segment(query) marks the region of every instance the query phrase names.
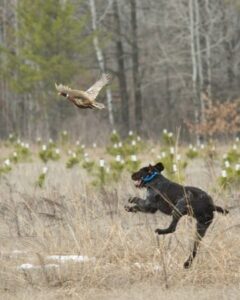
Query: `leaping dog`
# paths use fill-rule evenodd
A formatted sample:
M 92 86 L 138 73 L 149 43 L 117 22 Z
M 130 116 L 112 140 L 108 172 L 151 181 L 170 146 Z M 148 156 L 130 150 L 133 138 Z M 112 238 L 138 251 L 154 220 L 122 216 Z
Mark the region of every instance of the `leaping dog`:
M 214 205 L 213 198 L 204 191 L 198 188 L 189 186 L 184 186 L 171 181 L 162 175 L 161 173 L 164 169 L 164 165 L 160 162 L 153 166 L 151 165 L 142 168 L 138 171 L 132 174 L 132 180 L 135 181 L 138 188 L 147 188 L 146 198 L 142 199 L 137 197 L 133 197 L 128 200 L 129 203 L 134 204 L 133 206 L 125 206 L 125 210 L 129 212 L 135 212 L 154 213 L 158 210 L 168 215 L 172 215 L 172 221 L 167 229 L 156 229 L 155 232 L 160 235 L 171 233 L 175 231 L 177 224 L 182 216 L 189 215 L 195 218 L 197 222 L 196 228 L 197 233 L 192 252 L 188 259 L 185 261 L 184 265 L 185 269 L 190 267 L 197 253 L 198 247 L 201 240 L 204 236 L 214 217 L 214 211 L 224 214 L 228 214 L 228 210 L 222 208 L 222 207 Z

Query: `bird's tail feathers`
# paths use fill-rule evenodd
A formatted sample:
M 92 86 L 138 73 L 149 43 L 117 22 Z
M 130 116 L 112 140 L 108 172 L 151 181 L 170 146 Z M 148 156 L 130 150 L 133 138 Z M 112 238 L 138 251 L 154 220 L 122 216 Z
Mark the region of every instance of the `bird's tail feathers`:
M 96 108 L 101 109 L 105 108 L 105 105 L 103 103 L 95 102 L 94 101 L 93 106 Z

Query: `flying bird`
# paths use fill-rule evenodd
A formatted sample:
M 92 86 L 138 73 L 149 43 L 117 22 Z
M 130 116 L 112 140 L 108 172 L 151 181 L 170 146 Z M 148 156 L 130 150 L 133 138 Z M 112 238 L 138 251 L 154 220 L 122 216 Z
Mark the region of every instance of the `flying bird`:
M 110 82 L 112 78 L 112 74 L 107 73 L 103 73 L 100 78 L 100 79 L 95 82 L 89 89 L 85 91 L 73 89 L 70 88 L 61 84 L 58 85 L 55 83 L 56 90 L 58 91 L 58 95 L 64 96 L 65 97 L 70 101 L 74 103 L 77 107 L 85 109 L 86 108 L 95 108 L 102 109 L 105 107 L 104 104 L 95 101 L 95 100 L 102 88 Z

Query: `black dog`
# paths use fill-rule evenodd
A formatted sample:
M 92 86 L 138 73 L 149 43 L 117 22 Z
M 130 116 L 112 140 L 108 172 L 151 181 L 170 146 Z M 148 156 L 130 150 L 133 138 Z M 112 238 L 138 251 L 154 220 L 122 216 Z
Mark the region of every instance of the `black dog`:
M 126 211 L 131 212 L 137 212 L 154 213 L 158 210 L 168 215 L 172 215 L 172 221 L 168 228 L 164 229 L 156 229 L 155 232 L 159 234 L 166 234 L 174 232 L 178 222 L 183 215 L 192 215 L 197 221 L 197 236 L 195 240 L 192 253 L 183 266 L 187 268 L 191 266 L 193 260 L 196 255 L 199 244 L 213 220 L 215 210 L 216 211 L 225 214 L 229 212 L 219 206 L 214 205 L 212 198 L 204 191 L 198 188 L 189 186 L 183 186 L 167 179 L 160 173 L 165 169 L 161 162 L 153 166 L 151 165 L 142 168 L 138 171 L 132 174 L 132 180 L 136 181 L 136 186 L 140 188 L 147 187 L 147 192 L 146 199 L 142 199 L 137 197 L 130 198 L 128 201 L 135 204 L 134 206 L 125 206 Z

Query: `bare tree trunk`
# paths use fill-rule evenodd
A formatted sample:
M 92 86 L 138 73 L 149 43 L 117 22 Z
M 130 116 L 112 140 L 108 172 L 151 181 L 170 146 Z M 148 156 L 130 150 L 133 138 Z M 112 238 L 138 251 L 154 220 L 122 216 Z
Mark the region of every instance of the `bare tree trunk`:
M 4 107 L 4 88 L 3 75 L 4 74 L 0 73 L 1 77 L 0 78 L 0 105 L 1 111 L 0 109 L 1 118 L 0 120 L 3 120 L 4 115 L 3 111 Z M 4 47 L 4 24 L 4 8 L 1 3 L 0 12 L 0 43 L 1 47 Z M 3 68 L 3 61 L 4 63 L 3 53 L 1 53 L 0 60 L 0 65 L 1 71 Z M 1 125 L 3 125 L 2 122 Z
M 93 43 L 100 70 L 103 74 L 106 70 L 106 68 L 104 59 L 103 52 L 100 46 L 98 36 L 96 35 L 94 35 L 93 39 Z M 110 87 L 107 87 L 106 90 L 107 104 L 108 110 L 109 122 L 112 127 L 114 127 L 114 120 L 112 102 L 112 95 Z M 91 13 L 92 21 L 92 28 L 95 33 L 97 30 L 97 24 L 96 9 L 95 0 L 89 0 L 89 4 Z
M 192 84 L 193 94 L 194 114 L 194 121 L 196 125 L 199 123 L 199 119 L 198 100 L 197 79 L 197 71 L 198 73 L 197 66 L 196 46 L 196 43 L 195 38 L 196 40 L 195 32 L 195 28 L 196 24 L 195 20 L 194 5 L 195 0 L 189 0 L 189 7 L 190 25 L 189 23 L 190 29 L 190 36 L 191 48 L 192 68 Z M 199 135 L 197 132 L 196 140 L 197 138 L 197 142 L 199 142 Z
M 207 92 L 210 100 L 211 98 L 212 100 L 212 76 L 211 57 L 211 38 L 212 26 L 212 22 L 210 21 L 212 18 L 212 17 L 209 5 L 209 0 L 205 0 L 205 9 L 206 15 L 208 22 L 205 29 L 205 34 L 206 52 L 206 56 L 207 74 Z
M 166 97 L 167 109 L 167 113 L 166 115 L 168 116 L 166 121 L 167 123 L 167 128 L 170 130 L 172 130 L 172 113 L 173 107 L 171 99 L 171 86 L 170 88 L 171 82 L 169 76 L 169 68 L 170 67 L 166 66 L 166 72 L 165 70 L 166 80 Z
M 9 130 L 9 108 L 9 102 L 8 93 L 7 80 L 3 78 L 3 114 L 6 121 L 6 132 L 10 131 Z M 8 4 L 7 0 L 4 0 L 3 5 L 3 44 L 6 49 L 8 47 L 7 36 L 7 20 Z
M 225 2 L 222 0 L 220 2 L 220 3 L 222 15 L 222 33 L 224 41 L 223 45 L 224 45 L 225 52 L 227 63 L 227 71 L 228 85 L 229 89 L 232 89 L 233 84 L 234 80 L 233 65 L 233 55 L 232 51 L 231 46 L 227 38 L 228 33 L 226 13 L 225 10 Z
M 118 68 L 118 75 L 120 92 L 121 102 L 121 118 L 123 126 L 123 135 L 126 135 L 130 129 L 129 124 L 129 97 L 127 89 L 127 82 L 125 68 L 124 51 L 122 39 L 121 24 L 119 11 L 118 4 L 117 0 L 115 0 L 113 5 L 114 11 L 114 16 L 116 27 L 116 52 Z
M 141 133 L 142 131 L 143 116 L 142 103 L 141 81 L 140 77 L 139 62 L 139 58 L 138 37 L 138 30 L 137 17 L 136 0 L 130 0 L 131 14 L 131 20 L 132 42 L 132 48 L 133 78 L 134 99 L 135 107 L 135 115 L 136 129 L 137 133 Z
M 14 52 L 17 57 L 19 54 L 19 35 L 18 12 L 18 1 L 20 0 L 12 0 L 13 19 L 14 37 Z M 17 123 L 18 125 L 19 120 L 17 120 L 17 102 L 19 97 L 18 97 L 12 93 L 11 96 L 12 99 L 11 104 L 11 111 L 12 127 L 15 132 L 16 129 Z M 14 71 L 14 76 L 16 81 L 18 75 L 17 75 L 16 71 Z
M 201 28 L 202 22 L 200 18 L 200 11 L 199 4 L 198 0 L 195 0 L 195 7 L 196 23 L 194 27 L 195 27 L 196 37 L 196 44 L 197 62 L 197 66 L 198 74 L 197 79 L 198 77 L 197 86 L 197 97 L 200 103 L 200 120 L 203 125 L 205 122 L 205 104 L 204 100 L 202 96 L 203 86 L 203 66 L 202 59 L 201 34 L 200 30 Z
M 17 6 L 18 0 L 2 0 L 1 3 L 1 43 L 2 47 L 9 50 L 12 55 L 17 55 L 18 51 L 18 45 L 17 34 L 18 30 L 17 13 Z M 16 130 L 15 125 L 20 123 L 15 119 L 17 118 L 16 109 L 16 99 L 11 92 L 9 86 L 8 78 L 6 76 L 2 76 L 1 81 L 1 87 L 2 109 L 2 113 L 4 120 L 5 134 Z M 2 51 L 1 55 L 2 69 L 6 69 L 5 61 L 7 61 L 7 55 Z M 15 70 L 12 70 L 13 76 L 16 77 Z

